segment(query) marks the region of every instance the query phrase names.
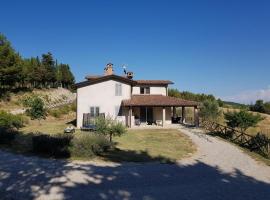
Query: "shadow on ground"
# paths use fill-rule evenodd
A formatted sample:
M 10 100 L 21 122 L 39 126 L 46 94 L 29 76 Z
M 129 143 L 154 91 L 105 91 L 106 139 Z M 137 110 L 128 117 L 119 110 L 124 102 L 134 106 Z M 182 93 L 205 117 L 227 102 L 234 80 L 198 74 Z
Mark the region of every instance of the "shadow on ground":
M 156 163 L 140 164 L 125 163 L 111 166 L 97 166 L 89 164 L 76 164 L 61 160 L 52 160 L 33 157 L 28 157 L 0 151 L 0 199 L 33 199 L 37 198 L 42 199 L 118 199 L 141 199 L 145 200 L 164 199 L 187 199 L 191 200 L 196 199 L 214 200 L 221 199 L 236 199 L 240 200 L 259 199 L 270 199 L 270 184 L 265 183 L 243 174 L 239 169 L 235 169 L 234 173 L 225 173 L 216 167 L 209 166 L 199 161 L 192 165 L 160 164 Z

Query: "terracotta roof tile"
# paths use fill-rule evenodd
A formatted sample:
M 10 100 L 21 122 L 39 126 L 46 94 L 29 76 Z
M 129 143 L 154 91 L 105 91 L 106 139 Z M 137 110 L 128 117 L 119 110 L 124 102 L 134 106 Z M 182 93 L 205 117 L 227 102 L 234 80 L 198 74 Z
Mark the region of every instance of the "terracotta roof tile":
M 198 106 L 199 104 L 198 102 L 185 100 L 178 98 L 160 95 L 134 95 L 130 98 L 132 99 L 124 100 L 122 101 L 122 105 L 125 106 Z
M 145 85 L 143 84 L 148 85 L 164 85 L 173 84 L 173 82 L 168 80 L 134 80 L 136 81 L 138 85 Z

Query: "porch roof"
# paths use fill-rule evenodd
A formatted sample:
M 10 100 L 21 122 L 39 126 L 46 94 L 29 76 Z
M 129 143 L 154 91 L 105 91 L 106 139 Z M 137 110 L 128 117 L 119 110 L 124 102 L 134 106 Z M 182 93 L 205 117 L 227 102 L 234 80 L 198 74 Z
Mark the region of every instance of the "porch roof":
M 122 106 L 190 106 L 188 107 L 198 106 L 199 104 L 199 103 L 194 101 L 190 101 L 174 97 L 165 96 L 161 95 L 132 95 L 131 99 L 125 100 L 122 101 Z

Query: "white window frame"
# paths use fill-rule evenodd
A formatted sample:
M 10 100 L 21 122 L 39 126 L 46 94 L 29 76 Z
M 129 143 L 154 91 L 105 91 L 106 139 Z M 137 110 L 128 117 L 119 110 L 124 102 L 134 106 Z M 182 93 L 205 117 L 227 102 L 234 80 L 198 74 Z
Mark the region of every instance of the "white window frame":
M 122 96 L 122 84 L 120 83 L 115 83 L 115 96 Z
M 100 112 L 100 107 L 98 106 L 90 106 L 90 115 L 91 117 L 95 117 L 99 116 Z M 93 116 L 91 111 L 92 110 L 93 107 L 94 111 Z M 97 111 L 98 109 L 98 113 Z

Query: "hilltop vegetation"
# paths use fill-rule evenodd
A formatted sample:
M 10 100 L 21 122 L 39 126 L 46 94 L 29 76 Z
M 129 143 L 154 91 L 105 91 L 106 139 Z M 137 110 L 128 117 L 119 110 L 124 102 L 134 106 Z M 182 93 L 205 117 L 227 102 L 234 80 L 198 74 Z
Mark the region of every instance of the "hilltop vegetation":
M 11 44 L 4 35 L 0 33 L 0 98 L 6 98 L 9 92 L 15 92 L 20 91 L 25 89 L 42 88 L 60 87 L 69 88 L 74 84 L 74 77 L 72 73 L 68 64 L 58 63 L 56 59 L 54 59 L 52 54 L 49 52 L 41 55 L 41 58 L 38 57 L 24 58 L 17 52 L 13 48 Z

